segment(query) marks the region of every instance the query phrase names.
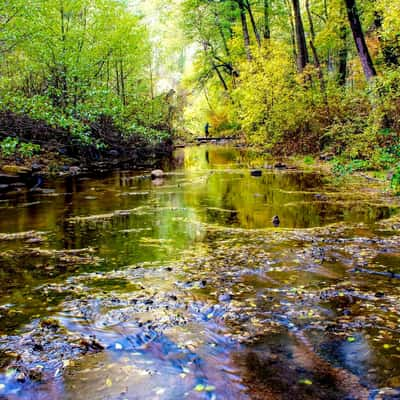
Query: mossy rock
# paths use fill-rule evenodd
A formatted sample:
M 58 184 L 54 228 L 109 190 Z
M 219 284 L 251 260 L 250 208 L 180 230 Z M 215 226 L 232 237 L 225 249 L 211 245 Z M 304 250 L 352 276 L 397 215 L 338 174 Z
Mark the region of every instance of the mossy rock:
M 3 171 L 9 174 L 20 175 L 24 175 L 29 174 L 32 172 L 31 169 L 23 166 L 11 165 L 4 165 L 2 168 Z

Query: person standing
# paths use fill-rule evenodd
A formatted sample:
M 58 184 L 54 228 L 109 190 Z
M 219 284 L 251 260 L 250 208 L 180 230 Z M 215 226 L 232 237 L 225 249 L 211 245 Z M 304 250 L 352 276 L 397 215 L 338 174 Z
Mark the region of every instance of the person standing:
M 210 127 L 209 122 L 206 122 L 204 129 L 205 131 L 205 138 L 208 138 L 209 134 L 209 129 Z

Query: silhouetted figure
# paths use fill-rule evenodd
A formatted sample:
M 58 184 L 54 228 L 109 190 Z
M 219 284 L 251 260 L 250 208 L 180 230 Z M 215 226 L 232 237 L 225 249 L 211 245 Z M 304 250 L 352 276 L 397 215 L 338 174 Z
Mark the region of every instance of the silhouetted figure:
M 280 220 L 279 216 L 275 216 L 272 218 L 272 222 L 275 227 L 279 227 L 280 225 Z
M 210 126 L 208 122 L 205 124 L 204 131 L 205 129 L 205 137 L 208 138 L 209 134 L 209 130 Z

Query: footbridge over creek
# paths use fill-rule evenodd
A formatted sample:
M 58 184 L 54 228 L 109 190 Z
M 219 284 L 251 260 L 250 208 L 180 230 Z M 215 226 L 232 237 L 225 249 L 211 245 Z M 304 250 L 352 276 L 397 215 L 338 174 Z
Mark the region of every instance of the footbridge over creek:
M 238 139 L 238 138 L 234 136 L 230 136 L 228 137 L 196 137 L 195 140 L 196 142 L 201 143 L 212 143 L 219 142 L 230 141 Z

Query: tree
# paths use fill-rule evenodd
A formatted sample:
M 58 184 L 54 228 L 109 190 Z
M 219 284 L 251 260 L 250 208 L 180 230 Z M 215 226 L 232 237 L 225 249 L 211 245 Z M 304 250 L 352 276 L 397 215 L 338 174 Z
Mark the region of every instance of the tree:
M 364 72 L 367 81 L 371 79 L 377 75 L 374 65 L 367 46 L 361 24 L 355 0 L 345 0 L 346 7 L 349 21 L 351 29 L 357 50 Z
M 264 0 L 264 39 L 268 40 L 271 38 L 270 21 L 270 4 L 269 0 Z
M 297 63 L 299 72 L 303 72 L 305 68 L 309 61 L 309 59 L 304 29 L 301 13 L 299 0 L 292 0 L 293 9 L 294 13 L 295 25 L 295 32 L 297 47 Z
M 252 58 L 252 56 L 250 48 L 250 37 L 247 23 L 246 14 L 246 10 L 244 0 L 237 0 L 238 8 L 239 6 L 241 24 L 242 28 L 243 35 L 244 45 L 246 52 L 247 58 L 250 62 Z

